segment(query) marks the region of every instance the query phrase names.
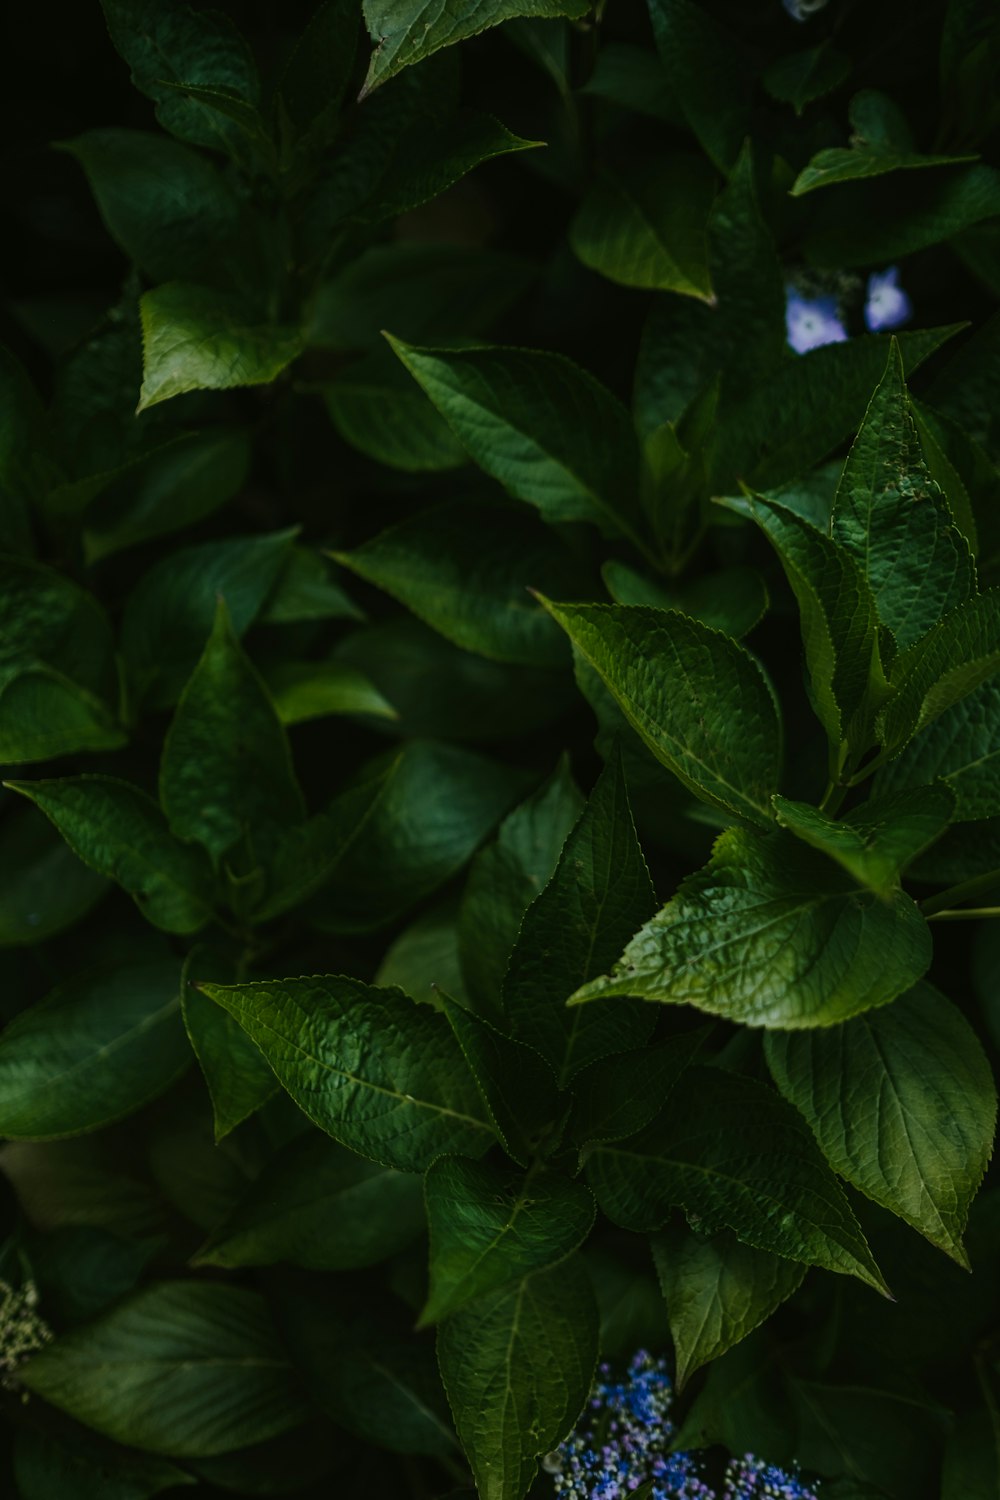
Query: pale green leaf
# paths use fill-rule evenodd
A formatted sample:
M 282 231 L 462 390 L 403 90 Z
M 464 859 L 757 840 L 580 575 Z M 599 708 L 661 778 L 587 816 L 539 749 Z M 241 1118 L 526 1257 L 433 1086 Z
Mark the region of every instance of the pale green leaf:
M 275 710 L 282 724 L 291 725 L 334 714 L 364 714 L 386 719 L 398 718 L 397 712 L 363 673 L 334 659 L 315 662 L 279 661 L 264 669 L 263 677 Z
M 781 731 L 774 694 L 755 658 L 735 641 L 688 616 L 643 606 L 562 605 L 542 601 L 601 678 L 630 723 L 656 758 L 677 776 L 694 795 L 729 814 L 767 825 L 773 820 L 768 799 L 777 786 L 781 756 Z M 712 692 L 706 697 L 705 684 L 711 682 Z
M 829 860 L 781 831 L 765 836 L 735 828 L 719 836 L 710 864 L 683 881 L 675 897 L 634 936 L 610 976 L 585 985 L 573 998 L 574 1004 L 619 995 L 690 1005 L 745 1025 L 794 1029 L 829 1026 L 894 999 L 921 978 L 931 961 L 931 933 L 913 900 L 898 890 L 888 902 L 863 889 Z
M 299 354 L 304 344 L 300 333 L 294 327 L 267 323 L 235 296 L 180 281 L 171 281 L 143 294 L 140 303 L 143 333 L 143 379 L 138 408 L 140 412 L 168 399 L 192 390 L 217 390 L 271 383 Z
M 484 1121 L 477 1092 L 445 1018 L 395 989 L 381 990 L 340 975 L 265 981 L 229 986 L 204 983 L 199 987 L 230 1012 L 260 1048 L 280 1083 L 315 1124 L 353 1151 L 401 1171 L 423 1171 L 435 1156 L 451 1151 L 480 1156 L 494 1139 L 491 1127 Z
M 474 1162 L 457 1156 L 443 1156 L 432 1163 L 424 1178 L 430 1246 L 428 1297 L 420 1316 L 419 1327 L 438 1322 L 468 1304 L 565 1260 L 585 1239 L 593 1224 L 595 1209 L 592 1195 L 583 1184 L 540 1167 L 525 1174 L 507 1167 Z
M 473 1470 L 481 1500 L 523 1500 L 536 1474 L 538 1458 L 553 1449 L 569 1433 L 589 1393 L 598 1353 L 598 1315 L 587 1273 L 578 1257 L 554 1269 L 527 1278 L 514 1288 L 495 1293 L 446 1320 L 438 1332 L 438 1360 L 459 1436 Z
M 745 1338 L 797 1290 L 805 1275 L 805 1266 L 765 1250 L 756 1249 L 727 1232 L 708 1235 L 693 1232 L 686 1226 L 673 1223 L 652 1237 L 651 1247 L 667 1309 L 675 1355 L 677 1388 L 682 1388 L 693 1373 Z
M 803 1034 L 769 1033 L 764 1043 L 768 1064 L 779 1088 L 805 1117 L 832 1168 L 862 1192 L 907 1221 L 962 1265 L 969 1264 L 961 1241 L 969 1209 L 991 1155 L 997 1104 L 991 1069 L 979 1041 L 959 1010 L 929 984 L 922 983 L 886 1007 L 831 1029 Z

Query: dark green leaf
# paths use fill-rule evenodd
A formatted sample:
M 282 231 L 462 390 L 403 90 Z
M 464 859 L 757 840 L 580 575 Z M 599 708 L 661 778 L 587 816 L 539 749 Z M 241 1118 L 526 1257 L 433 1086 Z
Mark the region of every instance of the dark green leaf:
M 918 173 L 902 172 L 883 180 L 846 183 L 830 194 L 814 216 L 802 246 L 808 260 L 818 266 L 856 267 L 884 264 L 946 241 L 981 221 L 995 218 L 1000 210 L 1000 171 L 983 163 Z
M 564 1261 L 584 1240 L 592 1227 L 595 1209 L 590 1191 L 582 1184 L 540 1167 L 525 1174 L 513 1169 L 474 1162 L 458 1156 L 439 1157 L 425 1174 L 425 1189 L 430 1245 L 429 1292 L 418 1326 L 439 1322 L 469 1304 Z
M 270 1068 L 258 1049 L 231 1016 L 193 987 L 189 980 L 191 967 L 186 967 L 181 993 L 183 1019 L 190 1043 L 203 1073 L 212 1103 L 215 1139 L 219 1141 L 260 1108 L 277 1092 L 278 1085 Z
M 176 962 L 102 969 L 67 981 L 13 1021 L 0 1036 L 0 1135 L 13 1139 L 50 1139 L 96 1130 L 135 1111 L 168 1088 L 190 1063 L 190 1054 L 180 1017 L 180 972 Z
M 258 614 L 290 553 L 295 531 L 288 531 L 209 542 L 180 550 L 159 560 L 140 580 L 126 602 L 121 635 L 121 648 L 137 694 L 159 708 L 173 705 L 196 664 L 213 626 L 219 594 L 225 599 L 236 635 L 241 636 Z
M 459 1435 L 475 1475 L 479 1494 L 487 1500 L 523 1500 L 534 1478 L 539 1456 L 551 1450 L 569 1432 L 589 1393 L 597 1357 L 597 1312 L 586 1269 L 577 1257 L 554 1269 L 525 1279 L 517 1287 L 493 1294 L 447 1320 L 438 1333 L 438 1359 Z
M 649 0 L 649 8 L 658 50 L 671 85 L 689 125 L 712 160 L 726 173 L 733 167 L 740 152 L 749 124 L 752 67 L 739 40 L 714 20 L 707 10 L 694 0 Z
M 226 1452 L 287 1430 L 305 1420 L 307 1410 L 296 1390 L 293 1373 L 271 1327 L 263 1301 L 253 1292 L 216 1283 L 166 1282 L 144 1289 L 96 1322 L 61 1336 L 19 1371 L 19 1380 L 28 1390 L 104 1435 L 149 1452 L 196 1458 Z
M 50 1431 L 25 1428 L 18 1431 L 14 1445 L 13 1468 L 19 1500 L 149 1500 L 165 1491 L 197 1483 L 194 1477 L 162 1459 L 112 1448 L 81 1432 L 74 1432 L 70 1443 L 55 1440 Z
M 237 297 L 180 281 L 172 281 L 143 294 L 140 304 L 143 330 L 144 366 L 138 411 L 143 411 L 177 395 L 194 390 L 216 390 L 271 383 L 299 354 L 304 344 L 300 332 L 292 326 L 268 323 Z
M 961 822 L 1000 815 L 1000 682 L 991 678 L 939 716 L 878 773 L 875 786 L 877 792 L 891 794 L 910 787 L 920 787 L 941 778 L 955 795 L 955 819 Z
M 551 877 L 566 839 L 584 805 L 566 761 L 561 761 L 550 779 L 501 823 L 495 841 L 477 854 L 471 865 L 460 909 L 459 942 L 463 975 L 476 1009 L 499 1022 L 502 1016 L 501 991 L 503 979 L 524 913 Z
M 694 1066 L 683 1075 L 658 1118 L 640 1134 L 622 1142 L 601 1144 L 589 1156 L 587 1175 L 601 1208 L 621 1227 L 641 1231 L 657 1230 L 666 1222 L 671 1208 L 682 1206 L 691 1223 L 711 1234 L 727 1227 L 749 1246 L 798 1262 L 856 1276 L 882 1292 L 886 1288 L 847 1201 L 797 1111 L 761 1083 L 716 1069 Z
M 360 18 L 353 0 L 321 0 L 299 37 L 283 68 L 278 84 L 278 93 L 281 107 L 293 127 L 296 147 L 319 150 L 328 145 L 336 133 L 337 118 L 352 75 L 356 53 Z
M 363 674 L 339 662 L 327 660 L 319 662 L 279 662 L 264 671 L 264 681 L 281 724 L 290 725 L 334 714 L 362 714 L 391 719 L 398 718 L 396 711 Z
M 975 571 L 968 543 L 955 526 L 946 501 L 923 461 L 919 437 L 911 415 L 898 345 L 892 344 L 887 370 L 873 396 L 860 431 L 849 454 L 836 495 L 832 521 L 832 536 L 856 557 L 874 595 L 879 621 L 890 629 L 904 650 L 927 632 L 943 614 L 965 601 L 975 590 Z
M 889 754 L 898 749 L 1000 671 L 1000 590 L 991 590 L 956 607 L 895 661 L 889 678 L 895 693 L 879 718 L 879 738 Z
M 854 96 L 847 112 L 854 131 L 850 148 L 828 148 L 819 152 L 797 178 L 790 192 L 795 197 L 828 185 L 877 176 L 904 169 L 937 167 L 975 160 L 975 154 L 947 154 L 925 155 L 915 152 L 909 142 L 907 127 L 895 105 L 884 95 L 870 88 Z
M 772 818 L 768 799 L 777 786 L 781 754 L 781 734 L 775 697 L 756 659 L 733 640 L 687 616 L 643 606 L 561 605 L 543 601 L 611 692 L 625 716 L 655 756 L 699 798 L 727 812 L 767 826 Z M 711 699 L 703 697 L 703 682 L 712 681 Z
M 578 592 L 587 572 L 535 517 L 518 509 L 472 507 L 467 501 L 457 501 L 405 520 L 351 552 L 334 553 L 335 560 L 386 591 L 460 647 L 511 663 L 559 667 L 567 661 L 565 640 L 529 592 L 529 587 L 556 592 Z M 485 528 L 494 539 L 487 552 L 481 546 Z
M 581 1071 L 573 1080 L 573 1108 L 568 1124 L 568 1133 L 584 1155 L 588 1147 L 596 1143 L 622 1139 L 640 1131 L 659 1113 L 676 1081 L 697 1056 L 711 1029 L 706 1027 L 657 1043 L 597 1060 Z
M 950 1413 L 919 1391 L 881 1389 L 869 1382 L 836 1386 L 792 1377 L 786 1388 L 795 1413 L 798 1436 L 797 1452 L 808 1467 L 830 1477 L 845 1476 L 851 1495 L 904 1494 L 921 1486 L 933 1462 L 939 1432 L 950 1424 Z
M 777 1085 L 806 1118 L 831 1166 L 854 1186 L 907 1221 L 963 1265 L 969 1265 L 962 1241 L 968 1210 L 991 1155 L 997 1104 L 991 1069 L 977 1039 L 962 1014 L 929 984 L 921 984 L 889 1006 L 831 1029 L 804 1034 L 770 1033 L 765 1040 L 766 1057 Z
M 792 105 L 800 116 L 807 105 L 838 88 L 851 73 L 851 61 L 841 52 L 827 43 L 818 46 L 790 54 L 775 61 L 765 71 L 762 81 L 767 92 L 775 99 Z
M 188 84 L 227 92 L 252 104 L 260 97 L 257 72 L 247 44 L 228 17 L 218 10 L 198 10 L 171 0 L 101 0 L 113 43 L 130 67 L 134 84 L 156 102 L 158 118 L 165 128 L 180 139 L 221 150 L 231 150 L 239 129 L 227 116 L 204 103 L 172 88 L 171 84 Z
M 445 898 L 442 902 L 429 908 L 406 928 L 388 947 L 373 981 L 380 987 L 398 986 L 415 999 L 439 1009 L 443 1008 L 442 991 L 452 994 L 463 1004 L 465 1000 L 458 949 L 457 906 L 453 900 Z
M 159 783 L 161 804 L 173 832 L 184 841 L 201 843 L 217 868 L 225 855 L 241 844 L 239 865 L 267 861 L 289 826 L 304 821 L 305 809 L 282 726 L 265 687 L 235 637 L 226 603 L 220 598 L 211 635 L 202 656 L 182 694 L 163 747 Z
M 183 933 L 198 931 L 212 916 L 211 866 L 200 850 L 184 846 L 173 837 L 157 804 L 140 789 L 108 776 L 83 776 L 30 782 L 6 783 L 33 801 L 49 817 L 74 853 L 97 873 L 117 882 L 129 893 L 150 923 L 167 931 Z
M 108 889 L 106 880 L 79 861 L 49 823 L 31 808 L 8 809 L 0 826 L 0 947 L 35 944 L 70 926 L 87 913 Z
M 585 0 L 479 0 L 472 6 L 456 12 L 441 10 L 423 0 L 365 0 L 363 7 L 364 19 L 375 46 L 364 87 L 366 93 L 376 88 L 401 70 L 418 62 L 440 49 L 511 18 L 523 15 L 581 17 L 587 9 Z
M 230 987 L 204 983 L 200 987 L 234 1016 L 263 1052 L 280 1083 L 315 1124 L 352 1150 L 400 1171 L 422 1171 L 436 1155 L 451 1151 L 480 1155 L 491 1143 L 492 1131 L 483 1119 L 478 1095 L 444 1017 L 415 1003 L 399 990 L 379 990 L 347 977 L 319 976 L 315 978 L 263 981 Z
M 676 153 L 627 163 L 624 168 L 600 172 L 584 198 L 570 227 L 570 244 L 581 262 L 617 283 L 633 287 L 679 293 L 709 301 L 713 297 L 708 262 L 707 225 L 717 183 L 714 174 L 700 158 Z
M 63 145 L 83 166 L 107 229 L 126 254 L 153 280 L 218 278 L 220 258 L 232 253 L 228 242 L 236 237 L 240 206 L 226 179 L 204 156 L 154 132 L 108 129 L 91 131 Z
M 722 633 L 739 639 L 749 633 L 765 614 L 769 601 L 766 587 L 760 575 L 750 567 L 730 567 L 681 583 L 666 583 L 640 574 L 627 563 L 612 558 L 602 566 L 602 575 L 609 592 L 616 603 L 627 605 L 648 605 L 665 609 L 675 609 L 692 616 Z
M 946 829 L 955 812 L 955 797 L 946 784 L 938 783 L 867 802 L 837 822 L 811 805 L 775 796 L 774 805 L 778 822 L 806 843 L 835 859 L 861 884 L 885 895 L 898 883 L 901 872 Z
M 332 619 L 364 620 L 364 613 L 349 597 L 332 575 L 333 570 L 322 554 L 303 546 L 292 546 L 261 612 L 259 622 L 267 624 L 291 624 Z
M 711 1235 L 694 1233 L 686 1226 L 674 1223 L 652 1237 L 653 1254 L 668 1313 L 675 1354 L 677 1387 L 682 1388 L 691 1374 L 745 1338 L 795 1292 L 805 1276 L 805 1268 L 797 1262 L 745 1244 L 728 1232 Z
M 584 520 L 597 524 L 607 535 L 634 533 L 636 454 L 634 438 L 626 411 L 603 385 L 560 354 L 493 347 L 453 350 L 419 349 L 392 338 L 393 349 L 448 422 L 472 459 L 516 497 L 536 506 L 548 522 Z
M 638 996 L 673 1004 L 688 1004 L 746 1025 L 795 1030 L 830 1025 L 891 1001 L 923 976 L 931 959 L 931 933 L 912 900 L 899 890 L 888 902 L 863 889 L 829 860 L 781 832 L 765 836 L 733 828 L 719 838 L 709 865 L 683 881 L 676 896 L 632 938 L 611 975 L 584 986 L 572 999 L 577 1003 L 614 996 Z
M 539 1052 L 555 1071 L 560 1086 L 565 1086 L 578 1070 L 597 1059 L 642 1043 L 652 1028 L 651 1013 L 634 1006 L 603 1006 L 590 1013 L 567 1010 L 563 1001 L 583 983 L 595 976 L 655 907 L 655 896 L 632 820 L 620 757 L 607 764 L 581 817 L 567 839 L 550 881 L 525 913 L 503 984 L 503 1008 L 513 1035 Z
M 329 1271 L 351 1270 L 377 1263 L 399 1252 L 421 1234 L 425 1224 L 421 1181 L 417 1175 L 381 1167 L 350 1152 L 317 1132 L 310 1132 L 286 1145 L 270 1162 L 221 1225 L 215 1228 L 196 1258 L 198 1264 L 232 1267 L 269 1265 L 283 1261 L 314 1270 Z

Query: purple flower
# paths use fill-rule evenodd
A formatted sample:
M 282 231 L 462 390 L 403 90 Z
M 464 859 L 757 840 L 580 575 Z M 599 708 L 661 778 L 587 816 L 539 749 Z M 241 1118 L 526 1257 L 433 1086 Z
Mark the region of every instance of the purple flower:
M 826 344 L 845 341 L 848 336 L 838 314 L 837 300 L 832 296 L 806 298 L 790 286 L 786 291 L 786 319 L 787 341 L 794 351 L 801 354 Z
M 874 273 L 868 278 L 864 317 L 867 328 L 873 332 L 893 330 L 907 322 L 912 315 L 913 308 L 909 296 L 898 284 L 899 270 L 894 266 L 881 273 Z

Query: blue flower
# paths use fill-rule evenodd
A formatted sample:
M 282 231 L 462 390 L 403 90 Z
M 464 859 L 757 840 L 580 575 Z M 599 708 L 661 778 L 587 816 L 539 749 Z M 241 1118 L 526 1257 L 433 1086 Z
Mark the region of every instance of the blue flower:
M 894 266 L 881 273 L 874 273 L 868 278 L 864 317 L 867 328 L 873 332 L 893 330 L 903 325 L 912 315 L 913 308 L 909 296 L 898 284 L 899 270 Z
M 804 22 L 826 5 L 829 0 L 783 0 L 784 7 L 790 16 L 797 21 Z
M 845 341 L 847 337 L 846 330 L 839 318 L 837 302 L 833 296 L 806 298 L 793 288 L 789 286 L 786 290 L 786 320 L 787 340 L 794 352 L 803 353 L 826 344 Z
M 610 1365 L 601 1364 L 588 1404 L 575 1432 L 543 1461 L 543 1468 L 554 1475 L 557 1500 L 624 1500 L 643 1484 L 652 1481 L 652 1500 L 818 1500 L 796 1474 L 790 1474 L 749 1454 L 729 1462 L 720 1495 L 703 1479 L 697 1454 L 668 1451 L 675 1429 L 669 1414 L 673 1403 L 673 1390 L 664 1359 L 655 1359 L 642 1349 L 633 1357 L 622 1380 L 613 1380 Z

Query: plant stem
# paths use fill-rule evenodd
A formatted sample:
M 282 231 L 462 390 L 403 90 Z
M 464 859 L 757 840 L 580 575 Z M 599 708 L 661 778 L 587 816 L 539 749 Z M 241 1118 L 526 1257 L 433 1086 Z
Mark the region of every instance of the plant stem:
M 950 921 L 980 919 L 1000 916 L 1000 907 L 985 907 L 981 908 L 970 908 L 952 909 L 935 912 L 928 917 L 927 921 Z
M 924 917 L 929 918 L 944 910 L 949 910 L 964 901 L 983 894 L 1000 884 L 1000 868 L 955 885 L 919 903 Z
M 819 806 L 819 811 L 829 816 L 835 816 L 843 802 L 850 787 L 846 784 L 840 784 L 832 780 L 828 784 Z

